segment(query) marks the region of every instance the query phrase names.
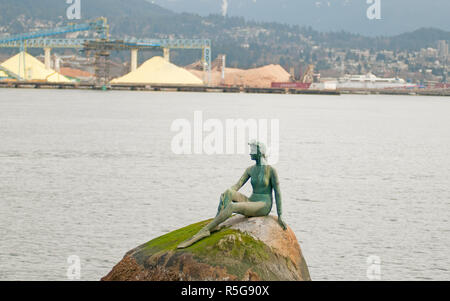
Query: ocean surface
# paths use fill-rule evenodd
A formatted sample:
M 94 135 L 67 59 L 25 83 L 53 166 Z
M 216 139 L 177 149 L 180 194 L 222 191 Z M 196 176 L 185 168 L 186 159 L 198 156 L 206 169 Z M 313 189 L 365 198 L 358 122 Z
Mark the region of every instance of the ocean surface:
M 214 94 L 155 92 L 121 92 L 0 89 L 0 280 L 67 280 L 68 258 L 72 255 L 79 256 L 82 280 L 98 280 L 109 272 L 128 250 L 165 233 L 215 215 L 220 194 L 236 182 L 251 162 L 248 155 L 175 155 L 170 144 L 176 133 L 171 131 L 172 121 L 182 118 L 194 121 L 194 111 L 203 111 L 203 119 L 278 119 L 280 123 L 280 156 L 276 167 L 280 176 L 285 221 L 292 227 L 299 241 L 313 280 L 368 280 L 367 271 L 373 271 L 369 258 L 380 258 L 381 280 L 450 280 L 450 99 L 437 97 L 345 95 L 340 96 Z M 242 192 L 250 193 L 249 183 Z

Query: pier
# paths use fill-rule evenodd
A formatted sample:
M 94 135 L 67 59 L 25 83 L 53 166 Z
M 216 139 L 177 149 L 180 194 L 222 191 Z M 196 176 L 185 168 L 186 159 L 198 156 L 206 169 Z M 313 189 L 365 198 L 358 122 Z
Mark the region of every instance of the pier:
M 365 90 L 352 89 L 340 90 L 307 90 L 284 88 L 264 88 L 250 87 L 228 86 L 208 86 L 170 85 L 148 84 L 121 84 L 99 85 L 95 83 L 61 83 L 41 82 L 19 81 L 0 81 L 0 88 L 17 88 L 40 89 L 67 89 L 90 90 L 110 90 L 133 91 L 154 91 L 177 92 L 193 92 L 216 93 L 241 93 L 264 94 L 282 94 L 315 95 L 339 95 L 343 94 L 366 95 L 409 95 L 432 96 L 450 96 L 450 89 L 387 89 Z
M 165 85 L 161 85 L 157 84 L 153 85 L 147 84 L 121 84 L 99 85 L 95 83 L 61 83 L 41 82 L 19 81 L 5 81 L 0 83 L 0 88 L 17 88 L 40 89 L 67 89 L 90 90 L 110 90 L 133 91 L 155 91 L 178 92 L 189 92 L 224 93 L 242 93 L 265 94 L 297 94 L 340 95 L 340 91 L 310 90 L 282 89 L 278 88 L 265 88 L 243 87 L 213 86 Z

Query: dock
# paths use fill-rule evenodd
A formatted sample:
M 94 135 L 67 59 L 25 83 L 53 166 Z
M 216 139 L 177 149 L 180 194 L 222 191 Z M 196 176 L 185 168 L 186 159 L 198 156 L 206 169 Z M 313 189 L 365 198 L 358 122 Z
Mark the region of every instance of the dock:
M 167 85 L 133 84 L 111 84 L 104 86 L 91 83 L 61 83 L 39 82 L 9 81 L 0 82 L 0 88 L 17 88 L 40 89 L 65 89 L 88 90 L 94 90 L 147 91 L 183 92 L 227 93 L 240 93 L 263 94 L 299 94 L 322 95 L 340 95 L 340 91 L 303 90 L 274 88 L 237 87 L 219 86 L 199 86 Z
M 363 90 L 359 89 L 325 90 L 315 90 L 284 88 L 265 88 L 251 87 L 229 86 L 214 86 L 172 85 L 144 84 L 111 84 L 104 86 L 93 83 L 59 83 L 24 81 L 0 81 L 0 88 L 17 88 L 40 89 L 64 89 L 87 90 L 100 90 L 123 91 L 154 91 L 177 92 L 232 93 L 267 94 L 320 95 L 334 95 L 338 96 L 343 94 L 362 95 L 406 95 L 429 96 L 450 96 L 450 89 L 387 89 Z

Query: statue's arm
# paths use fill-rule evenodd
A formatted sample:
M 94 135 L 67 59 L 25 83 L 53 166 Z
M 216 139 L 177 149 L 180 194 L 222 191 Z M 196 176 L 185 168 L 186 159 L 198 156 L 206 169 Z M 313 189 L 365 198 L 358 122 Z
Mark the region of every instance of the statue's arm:
M 247 182 L 250 177 L 250 174 L 249 169 L 250 168 L 246 169 L 244 173 L 236 184 L 231 187 L 231 190 L 237 191 L 244 186 L 246 182 Z
M 281 227 L 282 227 L 285 231 L 287 227 L 282 218 L 282 198 L 279 181 L 278 175 L 276 170 L 272 166 L 271 179 L 271 183 L 274 191 L 277 209 L 278 221 Z

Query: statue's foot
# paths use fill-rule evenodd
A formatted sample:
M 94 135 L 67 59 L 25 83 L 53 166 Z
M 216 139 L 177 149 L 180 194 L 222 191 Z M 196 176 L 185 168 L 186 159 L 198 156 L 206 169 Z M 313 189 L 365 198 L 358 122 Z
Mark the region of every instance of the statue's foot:
M 212 233 L 220 231 L 225 228 L 227 228 L 223 225 L 219 225 L 217 226 L 213 229 L 210 231 Z
M 179 249 L 186 248 L 192 245 L 198 241 L 206 237 L 210 236 L 210 231 L 206 230 L 207 229 L 203 229 L 201 230 L 191 238 L 181 243 L 176 247 Z

